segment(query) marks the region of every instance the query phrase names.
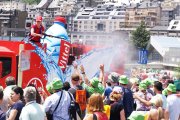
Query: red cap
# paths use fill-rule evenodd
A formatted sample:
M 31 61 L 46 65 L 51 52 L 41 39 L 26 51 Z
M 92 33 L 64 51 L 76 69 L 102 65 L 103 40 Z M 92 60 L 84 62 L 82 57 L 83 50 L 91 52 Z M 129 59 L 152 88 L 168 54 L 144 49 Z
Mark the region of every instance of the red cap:
M 36 19 L 36 21 L 42 21 L 42 16 L 37 16 Z
M 56 17 L 55 18 L 54 22 L 61 22 L 65 24 L 66 24 L 66 19 L 63 17 L 58 16 Z

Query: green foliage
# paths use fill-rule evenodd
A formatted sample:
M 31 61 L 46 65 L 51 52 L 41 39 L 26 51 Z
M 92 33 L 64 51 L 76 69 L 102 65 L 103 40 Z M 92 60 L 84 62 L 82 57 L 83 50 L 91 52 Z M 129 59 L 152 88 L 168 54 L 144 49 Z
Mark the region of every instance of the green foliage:
M 134 45 L 138 48 L 144 48 L 145 49 L 148 44 L 148 43 L 150 39 L 150 32 L 146 30 L 146 27 L 144 22 L 141 22 L 141 23 L 139 27 L 138 26 L 136 30 L 132 32 L 132 38 Z
M 22 0 L 22 2 L 29 4 L 39 4 L 41 0 Z

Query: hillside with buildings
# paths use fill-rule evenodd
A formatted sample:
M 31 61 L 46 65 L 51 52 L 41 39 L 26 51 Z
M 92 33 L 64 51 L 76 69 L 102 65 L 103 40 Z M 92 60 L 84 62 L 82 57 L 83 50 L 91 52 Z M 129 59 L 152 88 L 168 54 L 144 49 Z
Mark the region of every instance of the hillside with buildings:
M 43 23 L 46 29 L 53 24 L 54 17 L 58 16 L 62 16 L 66 17 L 67 21 L 67 30 L 72 43 L 76 43 L 93 45 L 110 44 L 120 43 L 125 41 L 128 42 L 131 36 L 131 32 L 137 28 L 142 21 L 144 21 L 147 28 L 150 32 L 152 37 L 148 49 L 152 51 L 150 55 L 152 60 L 155 58 L 162 60 L 166 54 L 167 58 L 163 61 L 166 61 L 173 55 L 175 62 L 177 64 L 176 57 L 178 61 L 180 57 L 177 57 L 173 52 L 173 50 L 179 50 L 179 46 L 168 51 L 166 50 L 171 48 L 169 47 L 174 47 L 173 45 L 169 46 L 167 44 L 164 46 L 163 42 L 158 40 L 164 39 L 168 41 L 169 40 L 173 40 L 175 44 L 178 40 L 178 37 L 180 37 L 180 20 L 180 0 L 130 0 L 125 2 L 124 0 L 65 0 L 43 0 L 38 4 L 30 5 L 23 3 L 19 0 L 9 0 L 11 1 L 4 0 L 0 0 L 0 36 L 17 37 L 24 37 L 28 33 L 33 22 L 36 16 L 39 15 L 43 16 Z M 157 46 L 161 46 L 161 49 L 157 48 Z M 157 50 L 153 51 L 155 47 Z M 160 36 L 158 37 L 153 37 L 154 36 Z
M 131 0 L 124 2 L 124 0 L 76 0 L 78 1 L 70 0 L 65 1 L 63 0 L 43 0 L 37 5 L 30 5 L 20 2 L 20 0 L 13 0 L 9 1 L 5 0 L 1 0 L 0 5 L 0 18 L 1 16 L 0 22 L 1 26 L 0 27 L 0 32 L 1 36 L 7 36 L 11 34 L 13 36 L 21 36 L 25 35 L 24 31 L 29 30 L 29 26 L 26 26 L 26 22 L 32 22 L 36 15 L 42 15 L 44 19 L 43 23 L 47 29 L 52 24 L 55 16 L 63 16 L 67 18 L 68 24 L 68 31 L 72 41 L 76 41 L 80 39 L 84 39 L 88 38 L 88 40 L 94 40 L 95 38 L 100 39 L 96 36 L 86 36 L 85 33 L 89 34 L 95 32 L 101 34 L 101 38 L 109 39 L 111 37 L 107 36 L 113 32 L 125 30 L 125 31 L 129 32 L 135 29 L 139 25 L 141 21 L 145 22 L 147 27 L 153 31 L 153 34 L 155 34 L 157 30 L 162 30 L 162 28 L 167 28 L 169 25 L 170 21 L 174 19 L 178 19 L 180 15 L 180 0 L 166 0 L 162 1 L 158 0 Z M 165 29 L 161 34 L 165 31 L 167 32 L 169 29 Z M 17 30 L 15 33 L 13 30 Z M 80 33 L 84 32 L 83 35 Z M 8 31 L 12 30 L 11 32 Z

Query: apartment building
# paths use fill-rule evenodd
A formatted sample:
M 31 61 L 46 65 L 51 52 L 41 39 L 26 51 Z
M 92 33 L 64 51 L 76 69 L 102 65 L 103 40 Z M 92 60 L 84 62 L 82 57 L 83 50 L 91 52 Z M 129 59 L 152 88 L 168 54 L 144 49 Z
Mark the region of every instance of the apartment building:
M 169 26 L 170 21 L 174 19 L 179 16 L 180 16 L 180 8 L 179 10 L 180 6 L 179 8 L 180 4 L 180 0 L 164 0 L 161 4 L 162 9 L 161 18 L 161 25 L 164 26 Z
M 164 8 L 176 8 L 177 5 L 180 5 L 180 0 L 165 0 L 161 3 L 163 9 Z
M 23 11 L 26 11 L 26 4 L 21 2 L 13 1 L 2 1 L 4 2 L 0 2 L 0 9 L 7 10 L 11 10 L 15 9 Z
M 74 18 L 72 28 L 73 33 L 71 35 L 71 40 L 73 41 L 82 40 L 91 41 L 92 44 L 94 43 L 92 41 L 103 40 L 105 41 L 111 39 L 112 37 L 112 33 L 120 28 L 125 26 L 125 16 L 126 6 L 124 6 L 114 3 L 106 3 L 102 5 L 98 5 L 98 6 L 93 8 L 89 7 L 84 8 L 80 9 L 76 17 Z
M 21 2 L 15 1 L 1 1 L 0 4 L 0 35 L 3 36 L 24 36 L 25 34 L 25 22 L 27 15 L 27 13 L 30 7 L 32 7 L 32 5 L 28 5 Z
M 175 17 L 175 12 L 176 12 L 174 8 L 162 8 L 161 16 L 161 20 L 160 24 L 163 26 L 168 26 L 170 21 L 174 19 Z
M 26 4 L 22 2 L 14 0 L 10 1 L 7 1 L 3 0 L 5 1 L 0 1 L 0 9 L 4 10 L 8 10 L 6 11 L 11 10 L 16 10 L 14 9 L 21 11 L 29 11 L 31 7 L 32 8 L 36 5 L 32 5 Z
M 8 11 L 2 10 L 0 13 L 0 35 L 3 36 L 24 36 L 25 34 L 25 20 L 27 16 L 27 12 L 25 11 L 14 10 Z
M 151 28 L 155 26 L 160 24 L 161 12 L 161 7 L 159 3 L 160 2 L 151 2 L 150 0 L 148 1 L 144 1 L 140 3 L 135 4 L 131 4 L 130 6 L 126 8 L 126 27 L 135 27 L 140 26 L 138 25 L 142 22 L 140 21 L 144 21 L 147 27 Z

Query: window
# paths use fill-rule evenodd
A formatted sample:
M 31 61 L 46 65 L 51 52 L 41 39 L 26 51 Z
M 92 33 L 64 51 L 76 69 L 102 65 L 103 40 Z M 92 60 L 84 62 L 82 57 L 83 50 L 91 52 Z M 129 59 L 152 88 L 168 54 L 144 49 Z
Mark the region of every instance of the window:
M 1 57 L 0 60 L 1 63 L 2 61 L 2 72 L 0 76 L 1 78 L 11 73 L 11 67 L 12 59 L 8 57 Z
M 87 27 L 88 26 L 84 25 L 84 29 L 87 29 Z
M 178 21 L 176 21 L 175 20 L 174 25 L 176 25 L 180 22 Z
M 104 27 L 105 26 L 101 23 L 97 24 L 97 30 L 102 31 L 103 31 Z
M 86 36 L 86 39 L 90 39 L 90 36 Z
M 26 25 L 27 28 L 31 27 L 31 23 L 27 22 Z
M 176 26 L 172 26 L 171 29 L 176 29 Z

